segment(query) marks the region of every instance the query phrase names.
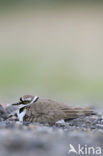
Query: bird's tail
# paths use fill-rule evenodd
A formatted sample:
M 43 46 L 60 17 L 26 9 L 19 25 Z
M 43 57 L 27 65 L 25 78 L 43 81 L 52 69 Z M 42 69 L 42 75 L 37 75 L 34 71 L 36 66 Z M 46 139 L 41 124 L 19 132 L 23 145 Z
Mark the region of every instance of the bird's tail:
M 88 116 L 92 115 L 96 115 L 96 111 L 95 113 L 92 109 L 88 108 L 69 108 L 71 109 L 62 110 L 64 111 L 66 115 L 66 119 L 70 119 L 68 120 L 73 119 L 75 119 L 76 118 Z

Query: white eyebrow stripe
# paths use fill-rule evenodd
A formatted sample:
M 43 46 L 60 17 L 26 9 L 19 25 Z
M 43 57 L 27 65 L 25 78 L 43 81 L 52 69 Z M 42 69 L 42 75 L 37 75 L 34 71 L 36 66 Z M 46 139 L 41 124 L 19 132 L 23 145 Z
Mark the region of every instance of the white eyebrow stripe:
M 30 103 L 31 104 L 36 101 L 39 97 L 37 96 L 36 95 Z
M 29 97 L 25 100 L 27 101 L 31 101 L 31 97 Z

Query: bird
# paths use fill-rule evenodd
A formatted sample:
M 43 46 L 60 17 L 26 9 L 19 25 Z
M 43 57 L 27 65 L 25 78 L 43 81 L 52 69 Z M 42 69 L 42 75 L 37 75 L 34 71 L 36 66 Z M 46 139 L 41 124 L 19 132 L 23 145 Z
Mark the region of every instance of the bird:
M 22 121 L 33 122 L 38 122 L 44 124 L 55 125 L 57 121 L 63 120 L 65 121 L 81 117 L 85 116 L 94 115 L 95 113 L 94 111 L 89 108 L 74 108 L 70 106 L 63 103 L 58 102 L 50 99 L 41 99 L 37 96 L 29 95 L 25 95 L 21 97 L 17 103 L 12 104 L 12 106 L 17 106 L 18 109 L 17 109 L 13 115 L 16 113 L 18 117 L 19 121 L 24 122 Z

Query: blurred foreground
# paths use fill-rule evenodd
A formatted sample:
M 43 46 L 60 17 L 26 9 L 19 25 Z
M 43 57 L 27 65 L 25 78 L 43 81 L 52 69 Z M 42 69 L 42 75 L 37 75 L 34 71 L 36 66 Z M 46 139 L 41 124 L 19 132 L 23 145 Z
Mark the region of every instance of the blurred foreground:
M 55 155 L 60 156 L 69 156 L 67 155 L 74 156 L 78 154 L 73 153 L 74 152 L 69 153 L 72 145 L 76 149 L 77 153 L 79 153 L 78 145 L 79 147 L 79 144 L 82 150 L 79 155 L 83 156 L 83 152 L 86 155 L 95 156 L 99 155 L 100 156 L 103 154 L 103 148 L 102 150 L 103 144 L 103 117 L 97 116 L 93 116 L 91 117 L 87 117 L 83 119 L 76 119 L 66 123 L 60 124 L 55 125 L 57 126 L 51 127 L 42 125 L 34 123 L 26 123 L 22 124 L 19 122 L 10 121 L 10 120 L 0 122 L 0 155 L 3 156 L 24 156 L 28 155 L 33 156 L 33 155 L 42 156 L 46 156 L 50 155 L 51 156 Z M 90 146 L 93 149 L 89 150 Z

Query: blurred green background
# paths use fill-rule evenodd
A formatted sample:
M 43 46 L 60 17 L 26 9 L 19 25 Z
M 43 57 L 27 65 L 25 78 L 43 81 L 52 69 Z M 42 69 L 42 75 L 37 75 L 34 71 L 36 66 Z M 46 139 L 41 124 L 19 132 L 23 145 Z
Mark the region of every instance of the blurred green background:
M 1 103 L 7 103 L 19 98 L 23 94 L 35 94 L 41 97 L 51 98 L 76 104 L 81 102 L 84 103 L 101 104 L 103 100 L 103 32 L 103 6 L 102 1 L 66 1 L 55 1 L 51 0 L 47 1 L 35 0 L 25 1 L 23 0 L 19 1 L 13 0 L 8 1 L 0 1 L 0 97 Z

